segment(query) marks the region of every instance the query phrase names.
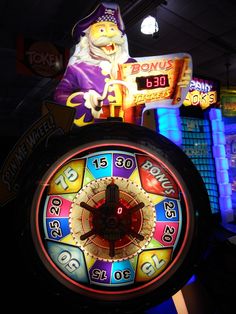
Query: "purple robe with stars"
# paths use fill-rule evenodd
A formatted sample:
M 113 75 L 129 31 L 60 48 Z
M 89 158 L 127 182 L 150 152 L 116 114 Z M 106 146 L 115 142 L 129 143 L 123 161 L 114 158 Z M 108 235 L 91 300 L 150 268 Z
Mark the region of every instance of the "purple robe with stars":
M 76 108 L 75 124 L 81 126 L 93 122 L 94 120 L 90 109 L 84 106 L 85 101 L 84 97 L 84 93 L 90 90 L 94 90 L 102 96 L 105 84 L 112 79 L 109 72 L 106 68 L 102 68 L 100 65 L 96 65 L 84 62 L 78 62 L 68 66 L 62 79 L 55 90 L 54 99 L 57 103 L 70 106 Z M 108 106 L 109 102 L 107 98 L 103 100 L 103 106 Z M 135 59 L 129 58 L 126 63 L 131 62 L 135 62 Z M 114 91 L 110 91 L 107 96 L 111 95 L 115 97 Z M 77 92 L 80 92 L 71 97 L 71 98 L 68 102 L 68 97 Z

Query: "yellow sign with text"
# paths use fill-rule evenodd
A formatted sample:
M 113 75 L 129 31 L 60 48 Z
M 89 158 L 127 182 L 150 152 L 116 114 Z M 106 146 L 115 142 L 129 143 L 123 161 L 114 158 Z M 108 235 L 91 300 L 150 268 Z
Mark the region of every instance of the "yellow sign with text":
M 193 105 L 194 106 L 199 106 L 203 109 L 205 109 L 213 104 L 215 104 L 217 101 L 217 92 L 215 91 L 211 91 L 206 93 L 196 90 L 189 92 L 188 93 L 185 100 L 183 102 L 184 105 L 187 106 Z

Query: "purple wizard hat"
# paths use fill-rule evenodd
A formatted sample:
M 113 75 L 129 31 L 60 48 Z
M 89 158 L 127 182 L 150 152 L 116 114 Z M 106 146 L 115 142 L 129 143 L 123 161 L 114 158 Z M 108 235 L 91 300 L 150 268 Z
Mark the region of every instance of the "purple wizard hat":
M 79 40 L 80 36 L 84 36 L 85 35 L 84 31 L 91 25 L 95 23 L 104 21 L 108 22 L 112 22 L 115 23 L 121 32 L 124 33 L 124 25 L 123 21 L 121 17 L 119 5 L 115 3 L 111 3 L 103 2 L 97 6 L 93 12 L 86 17 L 82 19 L 76 23 L 72 30 L 72 36 L 77 40 Z

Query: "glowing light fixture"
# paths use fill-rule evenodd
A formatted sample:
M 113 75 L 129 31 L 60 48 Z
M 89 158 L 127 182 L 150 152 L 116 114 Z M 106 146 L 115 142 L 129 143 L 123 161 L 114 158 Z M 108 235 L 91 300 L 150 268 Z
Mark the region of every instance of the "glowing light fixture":
M 154 17 L 149 15 L 150 16 L 145 17 L 141 25 L 141 31 L 143 34 L 150 35 L 157 34 L 157 33 L 159 29 L 157 21 Z

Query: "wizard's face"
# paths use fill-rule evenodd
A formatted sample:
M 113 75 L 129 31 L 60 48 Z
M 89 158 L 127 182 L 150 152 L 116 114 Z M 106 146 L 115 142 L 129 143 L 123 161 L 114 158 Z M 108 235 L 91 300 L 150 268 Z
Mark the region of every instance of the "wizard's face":
M 122 33 L 118 28 L 116 24 L 111 22 L 98 22 L 92 25 L 91 26 L 89 32 L 89 37 L 93 45 L 103 50 L 104 54 L 111 55 L 117 52 L 119 46 L 124 43 L 124 39 Z

